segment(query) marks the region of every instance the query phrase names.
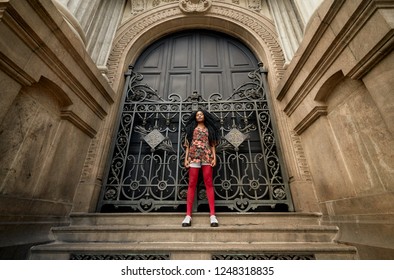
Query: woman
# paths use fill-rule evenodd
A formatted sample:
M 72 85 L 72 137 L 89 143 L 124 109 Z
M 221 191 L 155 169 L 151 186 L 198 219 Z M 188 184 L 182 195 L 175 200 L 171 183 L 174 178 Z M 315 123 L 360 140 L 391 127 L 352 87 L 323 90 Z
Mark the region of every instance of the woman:
M 204 110 L 200 110 L 192 114 L 186 125 L 186 133 L 185 146 L 186 150 L 184 166 L 189 169 L 189 181 L 187 195 L 187 212 L 182 224 L 183 227 L 191 226 L 191 222 L 192 208 L 200 169 L 202 169 L 203 177 L 209 205 L 210 213 L 210 223 L 212 227 L 218 227 L 218 221 L 215 215 L 215 206 L 213 180 L 213 168 L 216 164 L 216 146 L 220 138 L 219 129 L 217 126 L 218 120 L 210 113 Z

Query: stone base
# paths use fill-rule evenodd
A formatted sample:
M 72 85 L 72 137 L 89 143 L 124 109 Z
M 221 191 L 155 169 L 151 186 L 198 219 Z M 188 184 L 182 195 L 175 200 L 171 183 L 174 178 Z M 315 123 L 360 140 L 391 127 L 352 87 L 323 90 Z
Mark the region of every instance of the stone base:
M 357 251 L 354 247 L 338 244 L 334 241 L 339 229 L 335 226 L 326 226 L 320 225 L 320 214 L 272 213 L 247 213 L 243 214 L 221 213 L 218 217 L 220 224 L 218 228 L 210 228 L 209 223 L 209 218 L 207 214 L 193 214 L 192 226 L 184 229 L 181 225 L 184 214 L 172 213 L 170 214 L 76 214 L 71 217 L 71 225 L 67 227 L 59 227 L 51 229 L 57 241 L 44 245 L 36 246 L 31 249 L 30 259 L 169 259 L 178 260 L 193 259 L 197 260 L 210 259 L 273 259 L 358 259 Z

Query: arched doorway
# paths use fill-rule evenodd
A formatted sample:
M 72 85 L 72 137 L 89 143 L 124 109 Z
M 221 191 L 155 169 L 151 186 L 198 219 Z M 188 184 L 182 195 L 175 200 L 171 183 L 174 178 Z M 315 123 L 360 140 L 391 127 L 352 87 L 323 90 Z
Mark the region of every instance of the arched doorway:
M 218 164 L 215 171 L 214 183 L 215 187 L 217 211 L 257 211 L 278 210 L 293 211 L 292 201 L 275 134 L 273 121 L 269 109 L 269 102 L 266 97 L 265 73 L 250 50 L 237 40 L 223 34 L 210 31 L 194 30 L 171 35 L 158 41 L 147 48 L 127 74 L 124 98 L 119 115 L 117 132 L 111 150 L 112 156 L 108 165 L 98 206 L 98 211 L 107 212 L 119 211 L 123 212 L 132 211 L 148 212 L 155 211 L 185 211 L 188 171 L 182 167 L 184 152 L 182 145 L 184 123 L 192 111 L 202 107 L 219 117 L 223 139 L 218 147 Z M 200 184 L 195 205 L 197 211 L 205 211 L 207 207 L 204 185 Z

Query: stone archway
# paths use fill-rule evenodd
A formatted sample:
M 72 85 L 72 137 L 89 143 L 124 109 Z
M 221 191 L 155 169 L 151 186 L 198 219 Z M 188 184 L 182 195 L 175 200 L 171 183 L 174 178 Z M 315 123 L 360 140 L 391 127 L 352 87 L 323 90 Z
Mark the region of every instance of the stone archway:
M 95 182 L 92 192 L 93 196 L 89 204 L 81 202 L 82 208 L 92 210 L 98 199 L 103 172 L 111 141 L 123 89 L 124 75 L 128 66 L 137 60 L 144 48 L 165 35 L 178 31 L 189 29 L 205 29 L 219 31 L 237 38 L 247 46 L 264 65 L 268 72 L 268 78 L 269 88 L 273 91 L 279 84 L 283 76 L 285 60 L 277 36 L 273 22 L 267 18 L 244 8 L 227 3 L 213 3 L 209 10 L 202 13 L 186 13 L 180 9 L 177 2 L 161 6 L 139 15 L 123 23 L 119 29 L 115 38 L 112 51 L 108 60 L 108 72 L 107 76 L 111 85 L 117 94 L 114 105 L 106 121 L 97 136 L 92 142 L 81 180 L 83 182 Z M 312 184 L 309 169 L 306 163 L 299 136 L 289 128 L 286 117 L 283 113 L 275 97 L 270 96 L 270 100 L 276 120 L 286 167 L 294 183 L 290 182 L 290 189 L 294 188 L 293 198 L 296 211 L 310 211 L 307 206 L 303 207 L 302 195 L 297 195 L 302 189 Z
M 128 85 L 123 94 L 123 100 L 119 113 L 116 136 L 112 140 L 110 161 L 105 173 L 102 190 L 97 208 L 97 212 L 142 212 L 185 211 L 188 171 L 182 164 L 185 152 L 182 146 L 185 121 L 193 110 L 204 108 L 208 110 L 220 120 L 218 129 L 222 137 L 216 151 L 218 165 L 214 168 L 215 204 L 218 212 L 234 211 L 243 212 L 293 211 L 293 205 L 287 182 L 288 178 L 276 145 L 278 137 L 272 120 L 270 106 L 267 101 L 266 80 L 266 73 L 254 56 L 241 42 L 221 33 L 204 30 L 192 30 L 172 34 L 157 41 L 146 49 L 126 75 Z M 205 189 L 202 185 L 197 191 L 198 198 L 195 204 L 197 210 L 207 209 L 208 205 Z

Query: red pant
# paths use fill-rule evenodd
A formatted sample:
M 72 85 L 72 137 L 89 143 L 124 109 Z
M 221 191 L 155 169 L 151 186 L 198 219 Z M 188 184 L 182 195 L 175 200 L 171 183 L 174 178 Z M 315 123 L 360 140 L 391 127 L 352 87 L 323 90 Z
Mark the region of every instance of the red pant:
M 208 165 L 202 165 L 201 170 L 202 168 L 203 177 L 207 195 L 209 206 L 210 211 L 210 215 L 215 215 L 215 202 L 214 198 L 213 175 L 213 170 L 212 166 Z M 187 194 L 187 215 L 191 216 L 195 193 L 198 181 L 199 173 L 200 168 L 190 167 L 189 172 L 189 182 Z

